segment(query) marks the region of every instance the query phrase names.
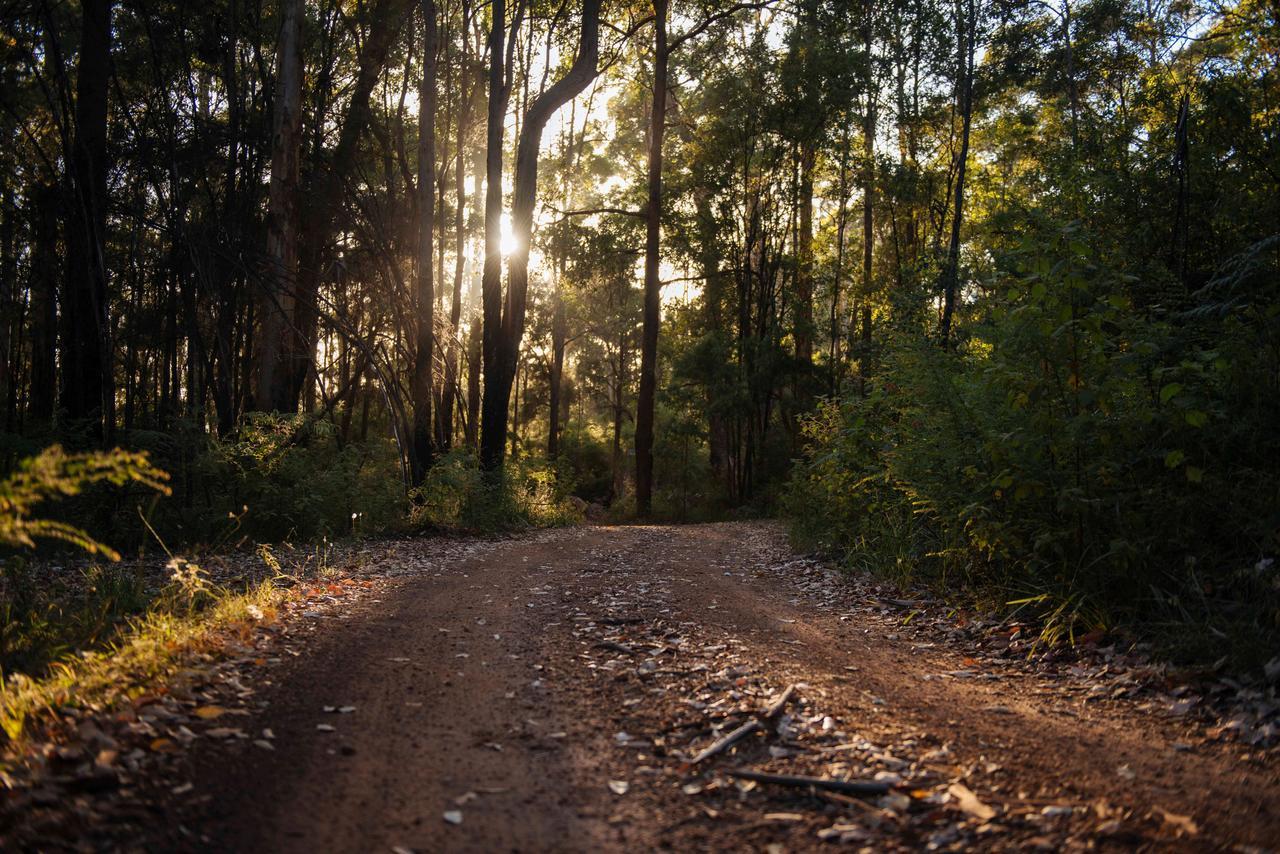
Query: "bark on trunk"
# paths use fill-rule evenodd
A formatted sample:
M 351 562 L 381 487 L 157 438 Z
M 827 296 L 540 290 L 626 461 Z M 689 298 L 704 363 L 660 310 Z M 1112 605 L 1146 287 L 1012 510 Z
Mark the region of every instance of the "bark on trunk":
M 667 0 L 654 0 L 655 28 L 654 55 L 648 160 L 648 198 L 646 210 L 646 243 L 644 277 L 644 300 L 641 348 L 641 370 L 637 402 L 635 440 L 636 466 L 636 511 L 641 516 L 650 514 L 652 505 L 654 432 L 657 348 L 660 319 L 660 293 L 659 262 L 662 189 L 662 143 L 665 131 L 666 98 L 668 81 Z
M 63 298 L 62 407 L 70 421 L 91 424 L 97 436 L 109 441 L 114 427 L 114 390 L 106 266 L 107 136 L 108 91 L 111 75 L 111 21 L 113 0 L 84 0 L 82 7 L 82 38 L 78 69 L 74 136 L 68 162 L 72 195 L 67 212 L 67 276 Z
M 259 411 L 294 412 L 297 401 L 289 399 L 283 362 L 286 338 L 292 338 L 295 313 L 300 213 L 299 208 L 300 157 L 302 137 L 302 82 L 301 35 L 303 0 L 281 0 L 281 27 L 277 48 L 277 75 L 273 122 L 273 136 L 267 222 L 267 265 L 258 301 L 259 333 L 256 338 L 257 366 L 252 408 Z
M 40 187 L 35 192 L 30 288 L 31 298 L 31 356 L 29 410 L 30 425 L 36 433 L 52 429 L 55 403 L 57 319 L 57 284 L 59 272 L 58 229 L 60 195 L 54 187 Z
M 455 184 L 454 240 L 455 244 L 454 274 L 449 325 L 449 340 L 446 354 L 444 383 L 438 415 L 442 448 L 446 450 L 452 446 L 458 383 L 457 373 L 460 343 L 459 339 L 466 257 L 466 202 L 464 156 L 466 140 L 470 127 L 472 95 L 467 84 L 469 74 L 461 74 L 457 128 L 457 147 L 454 158 Z M 468 60 L 468 33 L 471 16 L 470 3 L 463 2 L 463 52 L 461 61 L 465 67 Z
M 567 73 L 531 102 L 524 116 L 518 141 L 512 204 L 512 225 L 515 247 L 508 260 L 508 289 L 499 315 L 500 294 L 491 294 L 491 285 L 501 290 L 496 271 L 493 283 L 488 272 L 490 259 L 486 253 L 485 300 L 485 332 L 488 340 L 490 323 L 500 320 L 500 328 L 493 343 L 492 360 L 487 340 L 485 367 L 485 386 L 481 432 L 481 461 L 486 469 L 500 469 L 508 422 L 508 409 L 525 322 L 527 300 L 529 247 L 536 199 L 538 158 L 542 133 L 548 120 L 562 106 L 582 91 L 597 75 L 600 0 L 584 0 L 581 31 L 577 57 Z
M 958 157 L 953 214 L 948 254 L 943 271 L 944 308 L 940 328 L 941 343 L 944 348 L 950 346 L 952 320 L 957 296 L 959 258 L 967 160 L 970 138 L 974 60 L 976 35 L 975 0 L 968 0 L 968 20 L 966 24 L 960 0 L 956 1 L 957 32 L 961 34 L 958 39 L 957 90 L 962 122 L 961 143 Z
M 313 367 L 318 322 L 317 303 L 319 289 L 332 254 L 332 245 L 337 217 L 342 203 L 344 185 L 354 166 L 360 142 L 371 118 L 370 98 L 385 65 L 391 43 L 397 34 L 399 25 L 410 11 L 412 0 L 379 0 L 370 12 L 369 30 L 361 48 L 357 74 L 340 129 L 337 143 L 327 165 L 319 164 L 303 210 L 293 329 L 295 334 L 287 336 L 283 362 L 285 387 L 281 394 L 296 408 L 305 382 Z
M 795 343 L 796 357 L 803 370 L 811 366 L 813 355 L 813 230 L 812 213 L 814 190 L 813 174 L 816 160 L 816 143 L 810 138 L 802 144 L 800 152 L 798 231 L 795 319 Z M 807 383 L 807 377 L 803 377 L 800 402 L 803 407 L 809 398 Z
M 435 127 L 438 32 L 435 0 L 422 0 L 421 6 L 424 19 L 423 70 L 419 91 L 419 132 L 417 187 L 418 200 L 417 270 L 415 300 L 417 310 L 416 347 L 412 387 L 413 425 L 410 446 L 410 466 L 413 485 L 420 485 L 432 461 L 433 447 L 431 408 L 433 400 L 434 302 L 434 244 L 436 171 L 435 166 Z

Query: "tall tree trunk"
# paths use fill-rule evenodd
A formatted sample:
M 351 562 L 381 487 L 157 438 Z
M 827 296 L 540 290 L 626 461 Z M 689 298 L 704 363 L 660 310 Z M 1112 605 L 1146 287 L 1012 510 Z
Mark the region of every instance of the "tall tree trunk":
M 940 328 L 942 347 L 950 346 L 952 320 L 957 295 L 966 169 L 970 138 L 974 62 L 976 35 L 975 0 L 968 0 L 968 19 L 966 23 L 961 0 L 956 0 L 957 41 L 958 45 L 957 78 L 957 91 L 962 123 L 960 148 L 958 156 L 953 215 L 948 253 L 942 273 L 943 281 L 944 305 Z
M 417 270 L 414 300 L 416 307 L 416 347 L 412 387 L 413 423 L 409 457 L 413 484 L 420 485 L 432 461 L 433 448 L 431 415 L 434 343 L 434 245 L 436 168 L 435 163 L 435 128 L 438 33 L 435 0 L 422 0 L 421 6 L 424 19 L 423 68 L 419 91 L 418 158 L 417 188 L 418 200 Z
M 462 309 L 466 254 L 466 231 L 465 150 L 470 124 L 473 97 L 468 84 L 470 76 L 466 67 L 469 57 L 471 9 L 470 3 L 464 0 L 461 32 L 462 50 L 460 60 L 464 72 L 460 75 L 459 112 L 457 126 L 457 147 L 454 160 L 455 176 L 455 189 L 454 236 L 455 242 L 454 277 L 450 310 L 449 338 L 445 363 L 444 387 L 442 392 L 440 410 L 437 415 L 441 428 L 442 447 L 447 450 L 453 443 L 454 417 L 458 387 L 459 335 Z
M 816 140 L 807 138 L 801 145 L 800 158 L 799 189 L 797 203 L 799 210 L 795 307 L 795 353 L 802 370 L 808 370 L 813 358 L 813 219 L 812 214 L 814 190 L 813 174 L 816 161 Z M 807 405 L 809 399 L 808 374 L 802 376 L 799 400 L 802 407 Z
M 302 80 L 301 35 L 304 0 L 281 0 L 281 26 L 277 47 L 277 75 L 274 107 L 272 152 L 267 221 L 267 263 L 257 311 L 260 323 L 256 349 L 257 365 L 252 408 L 262 411 L 292 412 L 296 410 L 296 400 L 289 399 L 284 358 L 284 341 L 294 335 L 300 215 L 299 206 L 300 157 L 302 137 Z
M 552 329 L 552 357 L 550 369 L 549 386 L 548 442 L 547 449 L 548 459 L 554 462 L 560 453 L 559 443 L 561 420 L 561 403 L 565 350 L 567 335 L 567 317 L 564 297 L 558 286 L 554 298 Z M 563 277 L 563 266 L 558 272 L 558 279 Z
M 863 41 L 866 58 L 865 79 L 865 105 L 863 135 L 863 239 L 861 337 L 863 345 L 860 370 L 862 385 L 865 394 L 872 324 L 871 297 L 873 290 L 874 211 L 876 165 L 875 160 L 875 139 L 877 124 L 877 95 L 873 55 L 874 43 L 874 5 L 868 2 L 866 11 L 867 19 L 864 24 Z
M 485 385 L 481 431 L 481 462 L 488 470 L 501 467 L 510 398 L 525 321 L 528 280 L 528 261 L 537 186 L 537 171 L 542 132 L 551 116 L 586 87 L 597 75 L 600 0 L 584 0 L 581 31 L 577 57 L 565 75 L 532 100 L 525 113 L 518 140 L 512 204 L 512 228 L 515 246 L 508 260 L 508 288 L 500 319 L 501 327 L 493 344 L 493 361 L 488 358 L 489 350 L 486 346 Z M 490 322 L 498 319 L 497 312 L 491 312 L 490 275 L 485 273 L 485 332 L 488 339 Z M 487 252 L 486 272 L 490 262 Z M 498 308 L 497 295 L 493 308 Z
M 504 450 L 507 402 L 506 396 L 498 403 L 496 394 L 489 391 L 489 384 L 496 382 L 500 369 L 500 345 L 502 314 L 501 239 L 503 148 L 506 114 L 511 90 L 506 69 L 506 0 L 492 0 L 491 10 L 492 20 L 488 43 L 489 59 L 486 149 L 486 182 L 484 240 L 484 260 L 482 278 L 482 305 L 483 315 L 482 354 L 485 388 L 480 436 L 480 463 L 486 470 L 501 467 Z M 513 23 L 512 42 L 517 34 Z M 490 412 L 496 404 L 501 411 Z
M 483 356 L 482 319 L 476 310 L 481 290 L 478 284 L 481 279 L 481 272 L 473 269 L 468 300 L 469 328 L 467 344 L 467 415 L 464 427 L 467 447 L 478 450 L 479 425 L 481 406 L 481 381 Z M 485 182 L 487 151 L 477 148 L 474 172 L 472 209 L 478 214 L 486 209 Z M 483 250 L 483 240 L 486 235 L 482 235 L 477 247 L 476 258 Z
M 662 145 L 666 124 L 665 120 L 669 57 L 667 35 L 668 0 L 654 0 L 655 29 L 654 54 L 648 159 L 648 195 L 646 211 L 646 229 L 643 322 L 641 344 L 641 362 L 635 434 L 636 474 L 636 511 L 642 516 L 651 513 L 652 500 L 657 348 L 660 320 L 660 236 L 662 189 Z
M 113 0 L 82 0 L 82 36 L 78 69 L 74 136 L 68 163 L 72 197 L 67 212 L 67 274 L 63 303 L 64 323 L 62 405 L 69 420 L 91 423 L 100 438 L 109 441 L 114 428 L 114 389 L 106 267 L 107 135 L 108 91 L 111 74 L 111 21 Z
M 18 298 L 15 217 L 17 212 L 12 188 L 6 184 L 0 200 L 0 406 L 4 407 L 3 427 L 7 431 L 13 431 L 17 416 L 17 383 L 15 378 L 16 368 L 22 361 L 17 358 L 11 359 L 11 349 L 18 338 L 18 325 L 21 321 Z
M 33 240 L 30 267 L 31 333 L 31 350 L 29 418 L 35 432 L 41 432 L 51 429 L 55 410 L 57 318 L 57 284 L 59 272 L 58 229 L 60 194 L 53 186 L 40 186 L 34 192 Z
M 841 371 L 841 331 L 844 292 L 843 287 L 845 249 L 847 224 L 848 191 L 848 152 L 849 122 L 842 122 L 842 138 L 838 187 L 838 201 L 836 235 L 836 253 L 833 274 L 829 329 L 830 366 L 829 393 L 834 396 L 839 390 Z
M 332 156 L 318 164 L 303 209 L 293 326 L 284 350 L 284 398 L 292 404 L 289 411 L 296 409 L 305 381 L 314 370 L 319 290 L 330 259 L 336 221 L 342 205 L 345 184 L 355 165 L 360 142 L 371 118 L 370 98 L 384 67 L 392 41 L 398 34 L 400 24 L 411 8 L 412 0 L 378 0 L 369 13 L 369 29 L 361 47 L 357 73 Z

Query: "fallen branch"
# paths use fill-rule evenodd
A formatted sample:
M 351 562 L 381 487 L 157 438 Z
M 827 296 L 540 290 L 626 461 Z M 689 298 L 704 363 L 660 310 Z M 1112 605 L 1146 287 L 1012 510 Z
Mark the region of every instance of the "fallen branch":
M 595 648 L 605 649 L 629 655 L 635 655 L 635 650 L 624 644 L 611 641 L 603 641 L 595 644 Z
M 801 788 L 813 788 L 857 795 L 884 795 L 893 787 L 888 783 L 872 781 L 850 781 L 806 776 L 774 774 L 743 769 L 726 771 L 730 776 L 762 783 Z
M 691 760 L 690 764 L 695 765 L 722 752 L 748 735 L 763 729 L 761 722 L 753 719 L 724 736 L 702 751 Z
M 795 684 L 789 684 L 780 697 L 767 707 L 762 717 L 766 721 L 772 721 L 783 711 L 795 692 Z

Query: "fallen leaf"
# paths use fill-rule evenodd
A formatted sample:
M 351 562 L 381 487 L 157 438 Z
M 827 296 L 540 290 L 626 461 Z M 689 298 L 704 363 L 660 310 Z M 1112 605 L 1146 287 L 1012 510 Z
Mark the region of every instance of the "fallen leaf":
M 990 820 L 996 815 L 996 811 L 991 807 L 980 800 L 973 791 L 961 783 L 952 783 L 948 788 L 948 792 L 955 800 L 958 807 L 966 813 L 984 821 Z
M 1166 823 L 1173 825 L 1183 832 L 1190 836 L 1198 835 L 1199 829 L 1195 821 L 1189 816 L 1174 813 L 1157 806 L 1155 809 L 1163 818 Z
M 215 705 L 209 705 L 196 708 L 193 713 L 198 717 L 204 720 L 210 720 L 215 719 L 227 713 L 227 709 L 223 707 Z
M 244 736 L 243 731 L 238 729 L 225 727 L 218 727 L 208 730 L 205 734 L 209 737 L 219 739 L 223 739 L 235 737 L 240 737 Z

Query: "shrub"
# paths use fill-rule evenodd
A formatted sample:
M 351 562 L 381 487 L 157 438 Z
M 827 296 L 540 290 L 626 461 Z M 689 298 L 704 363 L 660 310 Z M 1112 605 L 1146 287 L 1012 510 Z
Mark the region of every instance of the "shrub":
M 1275 397 L 1258 391 L 1276 383 L 1275 341 L 1276 316 L 1238 305 L 1225 313 L 1136 311 L 1127 297 L 1129 283 L 1100 265 L 1071 228 L 1041 249 L 1018 252 L 996 291 L 985 299 L 986 316 L 957 352 L 946 352 L 906 332 L 890 346 L 872 393 L 825 406 L 807 424 L 808 454 L 794 474 L 788 499 L 798 539 L 838 551 L 869 568 L 933 582 L 987 589 L 1043 618 L 1049 641 L 1118 621 L 1168 627 L 1199 623 L 1202 630 L 1182 637 L 1231 636 L 1236 653 L 1262 655 L 1280 626 L 1272 556 L 1277 546 L 1280 440 L 1273 428 L 1280 410 Z
M 482 471 L 474 454 L 464 450 L 454 450 L 437 460 L 429 471 L 422 485 L 410 492 L 409 524 L 411 528 L 490 533 L 532 527 L 547 527 L 571 523 L 581 518 L 567 499 L 572 484 L 561 481 L 553 468 L 537 458 L 510 459 L 502 470 L 490 474 Z

